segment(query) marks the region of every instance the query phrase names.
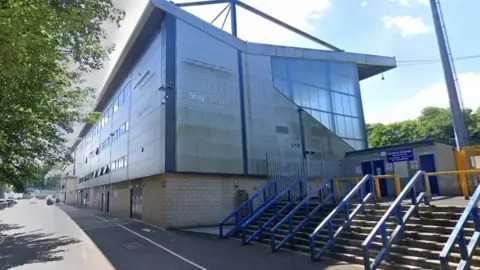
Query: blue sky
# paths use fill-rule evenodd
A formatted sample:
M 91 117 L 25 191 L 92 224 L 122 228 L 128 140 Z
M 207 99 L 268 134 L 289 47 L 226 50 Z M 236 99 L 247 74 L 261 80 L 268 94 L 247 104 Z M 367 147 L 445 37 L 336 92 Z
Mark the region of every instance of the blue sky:
M 386 80 L 382 80 L 380 75 L 361 82 L 362 92 L 366 121 L 387 123 L 416 118 L 420 113 L 421 109 L 427 106 L 448 107 L 448 102 L 441 63 L 437 61 L 432 64 L 408 65 L 399 61 L 431 59 L 440 59 L 428 0 L 243 0 L 247 3 L 290 24 L 337 46 L 347 51 L 396 57 L 399 62 L 399 67 L 384 74 Z M 454 57 L 480 55 L 480 38 L 478 34 L 480 0 L 441 0 L 443 12 Z M 248 41 L 275 44 L 320 48 L 316 45 L 267 21 L 240 9 L 238 16 L 240 37 Z M 480 57 L 467 60 L 455 61 L 465 107 L 480 107 Z M 126 10 L 127 16 L 120 29 L 110 28 L 110 42 L 117 43 L 117 48 L 106 67 L 107 71 L 111 68 L 131 32 L 148 0 L 115 0 L 117 5 Z M 189 12 L 210 21 L 223 9 L 222 5 L 188 8 Z M 230 26 L 227 22 L 225 30 L 229 31 Z M 185 0 L 178 0 L 174 2 L 188 2 Z M 221 25 L 221 18 L 215 25 Z

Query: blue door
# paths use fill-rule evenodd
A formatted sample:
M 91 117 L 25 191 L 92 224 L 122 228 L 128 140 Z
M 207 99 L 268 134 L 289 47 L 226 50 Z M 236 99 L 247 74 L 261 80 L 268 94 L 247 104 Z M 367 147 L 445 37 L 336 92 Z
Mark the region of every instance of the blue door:
M 369 174 L 373 174 L 372 164 L 370 161 L 366 161 L 361 163 L 362 171 L 363 175 Z M 366 184 L 366 187 L 365 192 L 367 193 L 371 192 L 371 187 L 372 183 L 370 182 L 373 180 L 369 180 Z
M 385 170 L 384 161 L 382 160 L 376 160 L 371 163 L 373 163 L 374 175 L 385 175 Z M 382 196 L 388 196 L 387 180 L 385 179 L 380 178 L 379 180 L 380 192 Z
M 420 165 L 420 169 L 426 172 L 436 172 L 435 159 L 433 154 L 427 154 L 425 155 L 420 155 L 419 157 Z M 432 195 L 439 195 L 439 189 L 437 176 L 430 176 L 429 179 L 430 186 Z

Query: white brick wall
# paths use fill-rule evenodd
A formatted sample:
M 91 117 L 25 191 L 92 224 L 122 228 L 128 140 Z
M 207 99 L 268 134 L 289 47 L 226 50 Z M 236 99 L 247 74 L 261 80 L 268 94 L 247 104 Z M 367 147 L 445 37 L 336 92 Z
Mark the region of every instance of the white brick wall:
M 266 179 L 254 178 L 215 176 L 191 175 L 168 175 L 166 179 L 166 186 L 167 190 L 166 197 L 166 211 L 167 227 L 183 227 L 212 226 L 216 225 L 236 208 L 236 202 L 237 190 L 245 189 L 251 197 L 259 189 L 266 184 Z M 234 186 L 236 181 L 238 187 Z

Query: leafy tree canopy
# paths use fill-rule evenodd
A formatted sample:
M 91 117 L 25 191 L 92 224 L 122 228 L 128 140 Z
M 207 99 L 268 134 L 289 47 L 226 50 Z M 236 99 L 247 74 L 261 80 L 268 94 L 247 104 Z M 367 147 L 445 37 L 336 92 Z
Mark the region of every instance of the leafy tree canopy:
M 124 12 L 114 7 L 111 0 L 0 0 L 0 116 L 0 182 L 13 185 L 17 189 L 23 189 L 24 183 L 30 179 L 37 177 L 42 165 L 49 165 L 69 160 L 69 150 L 65 143 L 65 135 L 73 132 L 74 124 L 83 121 L 92 121 L 94 117 L 83 112 L 81 108 L 85 106 L 86 97 L 92 94 L 92 89 L 85 85 L 82 79 L 87 73 L 101 68 L 102 64 L 113 48 L 102 45 L 107 35 L 103 27 L 105 23 L 118 23 L 123 19 Z
M 367 124 L 367 130 L 369 142 L 369 147 L 378 147 L 415 141 L 426 139 L 436 139 L 452 144 L 455 136 L 451 120 L 450 109 L 446 108 L 428 107 L 423 109 L 421 115 L 415 120 L 410 120 L 386 125 L 382 124 Z M 475 111 L 468 109 L 464 111 L 468 126 L 470 143 L 474 145 L 480 144 L 480 107 Z

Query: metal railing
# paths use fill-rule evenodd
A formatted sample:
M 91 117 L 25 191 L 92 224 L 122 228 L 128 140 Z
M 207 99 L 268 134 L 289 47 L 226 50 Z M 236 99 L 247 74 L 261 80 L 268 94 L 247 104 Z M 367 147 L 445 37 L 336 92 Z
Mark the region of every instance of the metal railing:
M 344 229 L 348 230 L 352 220 L 359 212 L 365 213 L 365 205 L 371 198 L 373 202 L 376 202 L 374 190 L 374 181 L 368 181 L 373 180 L 373 176 L 369 174 L 363 177 L 363 178 L 350 192 L 330 213 L 314 231 L 310 234 L 309 238 L 311 261 L 317 261 L 326 250 L 332 247 L 336 238 L 341 234 Z M 328 235 L 329 239 L 317 253 L 315 244 L 316 242 L 316 237 L 324 228 L 328 228 Z M 334 233 L 333 224 L 333 218 L 342 210 L 344 210 L 344 221 Z M 349 205 L 350 201 L 355 195 L 359 195 L 359 205 L 350 213 Z M 367 184 L 370 185 L 370 192 L 365 195 L 365 188 Z
M 397 197 L 400 194 L 401 190 L 401 185 L 400 176 L 397 174 L 388 174 L 386 175 L 374 175 L 373 178 L 375 182 L 374 184 L 376 195 L 376 197 L 377 201 L 381 201 L 382 197 L 381 192 L 379 179 L 389 180 L 394 180 L 394 183 Z M 335 187 L 335 192 L 337 200 L 340 200 L 342 191 L 341 184 L 343 182 L 351 182 L 355 181 L 357 183 L 363 178 L 359 177 L 354 176 L 354 177 L 333 178 Z M 320 178 L 318 181 L 317 179 L 317 185 L 319 185 L 321 180 Z
M 302 180 L 296 180 L 289 186 L 283 191 L 273 199 L 266 204 L 258 211 L 254 214 L 245 222 L 241 225 L 242 233 L 242 244 L 245 245 L 250 243 L 254 239 L 259 236 L 262 236 L 265 228 L 278 219 L 281 214 L 288 209 L 291 210 L 295 201 L 301 201 L 306 195 L 305 191 L 303 187 L 304 184 Z M 258 221 L 258 229 L 249 237 L 247 237 L 246 231 L 249 225 L 254 221 Z M 263 223 L 263 214 L 273 206 L 274 208 L 274 214 L 267 222 Z M 286 200 L 287 203 L 278 211 L 278 203 L 283 200 Z M 298 186 L 298 191 L 294 189 Z
M 278 196 L 278 191 L 277 182 L 270 182 L 257 192 L 250 198 L 242 204 L 237 208 L 223 220 L 220 222 L 219 227 L 220 232 L 219 234 L 220 238 L 227 238 L 234 234 L 240 227 L 241 225 L 266 204 Z M 224 235 L 224 226 L 234 217 L 234 227 L 229 230 Z M 263 201 L 257 206 L 255 206 L 255 200 L 260 199 L 258 198 L 263 198 Z M 246 210 L 248 211 L 247 215 L 242 216 L 242 211 Z
M 319 211 L 324 208 L 325 204 L 331 201 L 334 205 L 335 199 L 334 183 L 333 179 L 327 179 L 320 184 L 318 191 L 319 198 L 319 203 L 314 209 L 310 211 L 310 204 L 312 197 L 307 197 L 301 202 L 291 211 L 279 222 L 271 229 L 271 248 L 272 252 L 278 251 L 287 241 L 291 241 L 293 247 L 293 240 L 297 231 L 303 227 L 310 219 L 313 215 Z M 277 245 L 275 233 L 280 229 L 283 224 L 288 223 L 288 233 Z M 305 218 L 298 224 L 295 227 L 293 223 L 293 218 L 300 210 L 304 209 Z
M 470 269 L 470 261 L 480 241 L 480 221 L 478 213 L 478 204 L 480 200 L 480 184 L 476 189 L 470 200 L 458 221 L 455 227 L 444 246 L 440 254 L 441 270 L 450 269 L 448 261 L 448 257 L 457 242 L 458 242 L 461 259 L 456 269 Z M 470 216 L 472 218 L 474 231 L 468 244 L 465 238 L 465 227 L 468 222 Z M 480 174 L 480 170 L 467 171 L 467 172 Z M 463 174 L 467 174 L 465 170 Z
M 391 205 L 362 244 L 362 247 L 364 259 L 364 266 L 366 270 L 376 269 L 380 263 L 381 263 L 385 256 L 388 256 L 390 248 L 398 236 L 403 236 L 406 223 L 413 213 L 418 217 L 418 205 L 424 198 L 425 204 L 429 205 L 429 197 L 425 196 L 425 192 L 421 192 L 417 197 L 415 186 L 421 180 L 426 173 L 423 171 L 418 171 L 407 184 L 400 194 Z M 370 265 L 370 251 L 369 249 L 373 241 L 376 237 L 378 233 L 381 233 L 382 243 L 382 247 L 379 253 Z M 390 237 L 387 234 L 387 222 L 392 215 L 396 215 L 397 225 Z M 401 203 L 408 194 L 411 196 L 412 204 L 404 214 Z

